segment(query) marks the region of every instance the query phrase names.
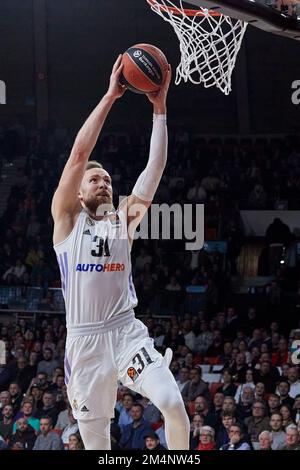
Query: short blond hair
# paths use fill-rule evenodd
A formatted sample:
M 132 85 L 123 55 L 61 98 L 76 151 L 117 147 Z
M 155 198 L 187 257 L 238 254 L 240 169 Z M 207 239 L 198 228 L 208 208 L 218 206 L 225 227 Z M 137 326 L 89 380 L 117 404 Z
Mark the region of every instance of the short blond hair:
M 103 169 L 103 168 L 102 164 L 98 162 L 95 160 L 91 160 L 87 162 L 86 166 L 85 171 L 92 169 L 92 168 L 96 168 Z

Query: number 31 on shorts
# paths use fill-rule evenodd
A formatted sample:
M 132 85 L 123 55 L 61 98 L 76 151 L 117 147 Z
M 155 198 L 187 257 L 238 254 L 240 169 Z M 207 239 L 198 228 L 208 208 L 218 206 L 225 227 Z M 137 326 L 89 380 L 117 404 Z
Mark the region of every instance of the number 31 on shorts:
M 127 370 L 127 375 L 131 378 L 134 383 L 140 375 L 142 373 L 146 366 L 151 364 L 154 362 L 151 358 L 146 349 L 143 347 L 132 359 L 131 364 L 132 364 Z

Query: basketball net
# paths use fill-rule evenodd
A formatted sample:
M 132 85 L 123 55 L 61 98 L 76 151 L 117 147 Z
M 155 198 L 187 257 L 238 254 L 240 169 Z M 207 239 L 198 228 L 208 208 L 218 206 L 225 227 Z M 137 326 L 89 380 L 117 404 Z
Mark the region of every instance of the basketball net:
M 227 95 L 231 92 L 231 79 L 237 56 L 247 27 L 247 23 L 223 15 L 213 10 L 202 8 L 190 10 L 184 8 L 182 0 L 178 0 L 177 6 L 170 0 L 147 0 L 152 10 L 173 26 L 180 43 L 181 59 L 180 63 L 177 67 L 175 82 L 177 86 L 183 80 L 185 82 L 190 81 L 195 84 L 203 84 L 206 89 L 214 85 Z

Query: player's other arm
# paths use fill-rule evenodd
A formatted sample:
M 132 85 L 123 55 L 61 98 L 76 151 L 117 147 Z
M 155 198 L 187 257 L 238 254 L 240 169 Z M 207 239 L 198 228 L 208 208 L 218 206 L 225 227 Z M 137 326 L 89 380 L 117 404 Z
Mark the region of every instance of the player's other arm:
M 149 158 L 146 167 L 140 175 L 134 187 L 130 196 L 121 203 L 120 209 L 127 209 L 127 219 L 129 231 L 129 237 L 132 239 L 136 228 L 139 224 L 151 204 L 160 181 L 167 161 L 168 135 L 167 131 L 166 114 L 166 100 L 171 78 L 171 70 L 170 65 L 164 81 L 160 90 L 155 93 L 147 94 L 148 99 L 153 105 L 153 126 L 150 144 Z
M 68 215 L 72 217 L 78 212 L 79 207 L 78 193 L 87 162 L 95 146 L 101 130 L 109 112 L 116 99 L 122 96 L 125 91 L 125 87 L 119 84 L 119 78 L 122 68 L 121 60 L 122 56 L 120 55 L 114 65 L 112 71 L 108 90 L 86 121 L 78 133 L 69 158 L 65 166 L 59 182 L 59 184 L 52 201 L 52 214 L 55 222 L 62 216 Z

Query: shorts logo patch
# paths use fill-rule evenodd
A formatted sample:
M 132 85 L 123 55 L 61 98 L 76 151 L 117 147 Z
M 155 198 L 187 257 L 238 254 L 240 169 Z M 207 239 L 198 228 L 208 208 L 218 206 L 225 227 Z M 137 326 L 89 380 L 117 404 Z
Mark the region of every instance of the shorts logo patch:
M 131 378 L 134 383 L 136 379 L 137 380 L 139 374 L 138 373 L 134 367 L 129 367 L 127 370 L 127 375 Z
M 76 399 L 73 399 L 72 406 L 72 407 L 76 412 L 78 409 L 78 404 Z

